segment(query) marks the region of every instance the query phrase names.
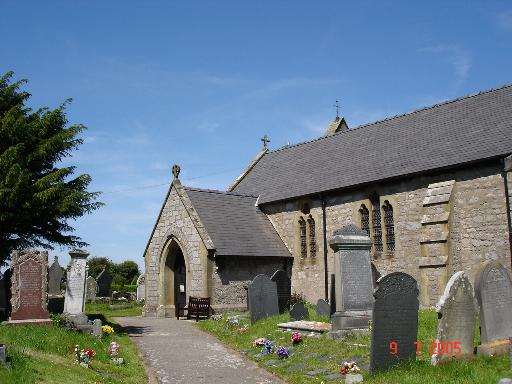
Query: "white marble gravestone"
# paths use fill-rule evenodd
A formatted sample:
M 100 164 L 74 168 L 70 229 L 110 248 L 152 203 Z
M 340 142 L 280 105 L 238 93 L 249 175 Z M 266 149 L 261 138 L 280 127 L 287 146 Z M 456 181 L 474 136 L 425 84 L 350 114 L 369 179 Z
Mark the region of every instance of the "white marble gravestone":
M 439 318 L 438 325 L 438 330 L 436 342 L 442 344 L 437 344 L 436 353 L 432 355 L 432 364 L 437 365 L 446 361 L 451 361 L 454 359 L 464 359 L 473 356 L 474 344 L 474 337 L 476 318 L 475 303 L 475 299 L 472 286 L 465 272 L 459 271 L 454 274 L 447 283 L 444 293 L 439 300 L 436 309 Z
M 137 281 L 137 283 L 136 300 L 139 302 L 145 299 L 145 274 L 141 274 L 138 278 Z
M 74 319 L 78 324 L 82 324 L 87 321 L 87 316 L 84 315 L 84 309 L 86 290 L 86 283 L 87 271 L 86 258 L 88 257 L 89 253 L 83 250 L 74 250 L 69 253 L 71 257 L 71 263 L 67 273 L 66 293 L 65 294 L 64 312 Z

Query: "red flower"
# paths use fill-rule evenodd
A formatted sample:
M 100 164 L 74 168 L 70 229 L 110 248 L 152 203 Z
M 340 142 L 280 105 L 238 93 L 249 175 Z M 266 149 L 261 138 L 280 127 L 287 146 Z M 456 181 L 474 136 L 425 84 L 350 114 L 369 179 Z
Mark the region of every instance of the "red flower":
M 85 349 L 84 352 L 86 354 L 90 357 L 88 358 L 92 358 L 94 357 L 96 353 L 91 349 Z
M 346 367 L 342 367 L 341 370 L 341 374 L 346 375 L 347 373 L 347 369 Z

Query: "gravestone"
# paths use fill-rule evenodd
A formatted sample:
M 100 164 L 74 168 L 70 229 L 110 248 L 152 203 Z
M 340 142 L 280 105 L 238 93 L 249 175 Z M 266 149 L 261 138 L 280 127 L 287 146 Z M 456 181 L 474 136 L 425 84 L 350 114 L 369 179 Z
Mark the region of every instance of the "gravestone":
M 336 231 L 329 243 L 335 254 L 334 260 L 335 286 L 336 312 L 331 316 L 332 332 L 353 329 L 366 329 L 371 318 L 371 311 L 373 307 L 373 289 L 372 272 L 370 260 L 370 251 L 372 243 L 366 232 L 351 224 Z
M 11 308 L 10 323 L 51 323 L 47 309 L 47 280 L 48 258 L 48 252 L 40 252 L 35 249 L 27 249 L 19 251 L 13 251 L 11 267 L 12 272 L 11 283 Z
M 76 324 L 81 325 L 87 322 L 87 316 L 83 313 L 85 302 L 87 269 L 86 262 L 89 253 L 83 250 L 74 250 L 69 252 L 71 259 L 70 265 L 68 269 L 64 308 L 64 311 Z
M 62 313 L 64 308 L 64 297 L 60 288 L 63 275 L 62 267 L 59 264 L 57 255 L 55 256 L 53 262 L 49 268 L 48 275 L 48 308 L 49 312 L 54 313 Z
M 437 351 L 442 353 L 433 354 L 431 360 L 433 365 L 437 365 L 443 362 L 455 359 L 464 359 L 473 356 L 474 344 L 474 334 L 476 318 L 475 305 L 475 300 L 473 292 L 473 288 L 467 276 L 462 270 L 454 274 L 447 283 L 444 293 L 439 300 L 436 309 L 439 318 L 436 342 L 444 346 L 442 350 Z
M 309 312 L 302 302 L 297 302 L 299 303 L 294 304 L 291 309 L 290 312 L 290 316 L 293 320 L 297 321 L 306 319 L 305 320 L 309 319 Z
M 98 338 L 102 338 L 103 334 L 102 329 L 102 321 L 99 319 L 95 319 L 93 320 L 92 333 L 91 331 L 92 336 Z
M 290 309 L 291 289 L 291 281 L 287 273 L 283 270 L 278 270 L 272 275 L 271 280 L 276 283 L 277 291 L 279 312 L 284 313 Z
M 370 359 L 370 369 L 372 373 L 378 370 L 382 370 L 407 360 L 414 360 L 416 356 L 416 347 L 414 343 L 417 339 L 419 302 L 418 297 L 418 289 L 416 280 L 408 274 L 400 272 L 395 272 L 384 276 L 378 280 L 378 287 L 374 294 L 375 300 L 373 311 Z
M 106 297 L 110 298 L 112 293 L 111 289 L 112 277 L 110 273 L 108 265 L 106 265 L 102 271 L 98 276 L 96 280 L 98 285 L 97 297 Z
M 251 316 L 251 322 L 254 322 L 260 319 L 278 314 L 279 312 L 276 283 L 272 281 L 266 275 L 260 274 L 255 277 L 251 283 L 250 281 L 248 288 L 249 308 Z
M 145 300 L 145 274 L 141 274 L 138 278 L 137 281 L 136 300 L 139 302 L 143 300 Z
M 316 307 L 316 311 L 319 316 L 330 316 L 331 313 L 330 312 L 331 309 L 329 303 L 328 303 L 323 299 L 319 299 L 317 302 Z
M 482 345 L 478 346 L 477 353 L 485 355 L 506 353 L 508 350 L 507 343 L 508 337 L 512 336 L 512 280 L 508 271 L 498 261 L 488 261 L 482 266 L 477 274 L 475 281 L 475 290 L 480 310 L 481 341 Z
M 60 289 L 61 281 L 63 276 L 63 272 L 61 267 L 59 264 L 57 255 L 55 256 L 53 262 L 49 268 L 48 277 L 48 295 L 62 295 L 61 288 Z
M 86 280 L 86 301 L 91 302 L 95 302 L 98 288 L 98 285 L 96 281 L 93 276 L 88 276 Z
M 127 302 L 131 301 L 131 293 L 127 291 L 114 291 L 112 295 L 112 300 L 115 301 L 122 301 Z

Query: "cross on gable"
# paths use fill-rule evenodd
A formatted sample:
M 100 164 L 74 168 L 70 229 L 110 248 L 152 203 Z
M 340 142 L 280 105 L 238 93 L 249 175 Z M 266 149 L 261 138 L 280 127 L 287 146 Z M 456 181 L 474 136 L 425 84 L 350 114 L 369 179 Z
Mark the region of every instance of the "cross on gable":
M 336 104 L 334 105 L 333 105 L 336 109 L 336 117 L 339 118 L 339 111 L 340 105 L 339 107 L 339 102 L 340 101 L 336 100 Z
M 268 148 L 268 144 L 270 141 L 267 135 L 265 134 L 263 138 L 260 140 L 263 142 L 263 146 L 264 148 Z
M 176 164 L 174 164 L 172 168 L 172 173 L 174 177 L 174 179 L 178 179 L 178 178 L 180 171 L 180 166 Z

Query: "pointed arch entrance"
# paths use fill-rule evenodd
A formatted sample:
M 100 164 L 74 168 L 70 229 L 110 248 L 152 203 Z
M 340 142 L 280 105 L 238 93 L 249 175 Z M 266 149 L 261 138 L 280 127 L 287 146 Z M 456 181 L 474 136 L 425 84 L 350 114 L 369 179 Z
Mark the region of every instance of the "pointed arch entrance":
M 160 288 L 159 301 L 160 316 L 172 317 L 176 316 L 178 307 L 183 308 L 187 301 L 187 271 L 188 271 L 186 258 L 182 248 L 176 239 L 172 238 L 162 254 L 160 268 Z

